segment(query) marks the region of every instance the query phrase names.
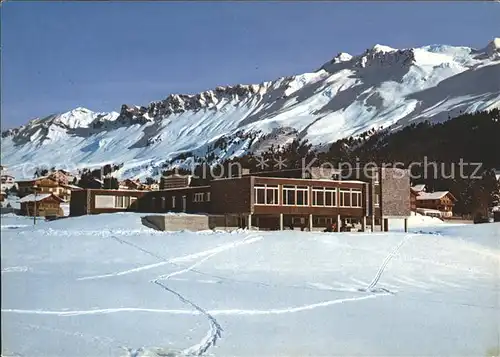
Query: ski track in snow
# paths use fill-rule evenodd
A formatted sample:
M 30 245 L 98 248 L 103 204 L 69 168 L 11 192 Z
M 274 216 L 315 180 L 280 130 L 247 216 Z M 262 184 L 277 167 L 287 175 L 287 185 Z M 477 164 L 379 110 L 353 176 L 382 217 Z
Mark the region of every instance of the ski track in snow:
M 181 351 L 181 355 L 202 355 L 209 349 L 214 346 L 221 337 L 223 329 L 214 316 L 251 316 L 276 315 L 294 313 L 340 304 L 365 300 L 395 294 L 385 289 L 375 289 L 387 265 L 398 252 L 403 245 L 412 235 L 405 236 L 392 250 L 385 258 L 370 284 L 364 289 L 336 289 L 329 285 L 317 283 L 309 283 L 310 286 L 318 290 L 339 290 L 351 292 L 373 293 L 359 296 L 324 301 L 316 303 L 292 307 L 268 309 L 226 309 L 206 310 L 191 300 L 161 282 L 189 272 L 199 272 L 194 269 L 211 258 L 228 250 L 262 240 L 262 236 L 249 235 L 241 240 L 203 251 L 169 259 L 116 236 L 109 236 L 121 244 L 128 245 L 156 259 L 161 260 L 161 262 L 123 271 L 103 275 L 83 277 L 76 280 L 89 280 L 120 276 L 154 268 L 169 264 L 178 265 L 175 263 L 196 261 L 189 266 L 168 274 L 161 275 L 149 281 L 176 296 L 179 300 L 194 308 L 190 310 L 184 309 L 156 309 L 129 307 L 65 311 L 38 310 L 2 309 L 2 313 L 9 313 L 60 316 L 71 316 L 101 315 L 117 313 L 144 312 L 178 315 L 204 315 L 209 322 L 210 328 L 200 342 Z M 132 349 L 128 347 L 123 347 L 131 356 L 145 350 L 143 346 L 137 349 Z M 88 337 L 77 333 L 68 333 L 88 340 Z M 103 339 L 97 342 L 104 343 Z
M 388 264 L 391 260 L 399 251 L 405 242 L 409 239 L 415 235 L 407 235 L 400 241 L 386 257 L 379 268 L 375 276 L 369 285 L 364 289 L 361 289 L 368 291 L 375 292 L 374 290 L 380 279 L 384 271 Z M 382 288 L 383 291 L 387 291 L 388 292 L 387 290 Z
M 211 254 L 207 255 L 203 258 L 192 265 L 186 268 L 166 275 L 162 275 L 154 279 L 153 281 L 166 280 L 178 275 L 192 271 L 195 268 L 212 257 L 231 248 L 234 248 L 240 245 L 247 244 L 259 241 L 264 238 L 261 236 L 255 237 L 249 236 L 244 239 L 235 243 L 228 247 L 228 249 L 213 251 Z
M 225 309 L 207 310 L 206 312 L 213 316 L 229 316 L 236 315 L 247 316 L 270 315 L 277 315 L 295 313 L 340 304 L 365 300 L 379 297 L 393 295 L 389 293 L 376 293 L 368 295 L 364 295 L 356 297 L 338 299 L 323 301 L 318 303 L 282 308 L 262 310 L 254 309 Z M 138 312 L 159 313 L 177 315 L 201 315 L 202 313 L 196 310 L 170 309 L 129 308 L 111 308 L 107 309 L 99 309 L 83 310 L 65 311 L 43 310 L 4 309 L 1 312 L 9 313 L 62 316 L 73 316 L 94 315 L 127 312 Z
M 199 356 L 203 354 L 210 348 L 216 345 L 217 340 L 221 337 L 223 329 L 215 318 L 208 312 L 191 300 L 160 282 L 161 279 L 166 280 L 170 277 L 179 275 L 193 270 L 197 266 L 201 264 L 210 258 L 225 251 L 236 247 L 240 245 L 252 243 L 263 239 L 262 235 L 257 237 L 250 235 L 241 240 L 221 247 L 186 256 L 191 260 L 201 256 L 203 258 L 191 266 L 167 275 L 163 275 L 151 281 L 163 289 L 176 296 L 182 302 L 191 306 L 199 313 L 205 316 L 208 320 L 210 324 L 210 328 L 205 337 L 199 343 L 184 350 L 181 354 L 188 355 L 195 355 Z M 110 237 L 123 244 L 127 244 L 144 253 L 163 261 L 167 263 L 171 261 L 159 255 L 134 244 L 114 236 Z M 128 347 L 124 347 L 128 352 L 130 356 L 135 355 L 143 350 L 144 347 L 134 350 Z M 180 257 L 185 259 L 186 257 Z
M 79 278 L 78 280 L 88 280 L 108 278 L 136 273 L 142 271 L 156 268 L 165 265 L 191 261 L 198 258 L 213 255 L 235 247 L 240 244 L 252 243 L 244 240 L 248 238 L 248 237 L 238 242 L 234 242 L 222 245 L 218 247 L 203 251 L 169 259 L 146 250 L 132 243 L 123 240 L 113 235 L 114 239 L 119 241 L 120 243 L 129 245 L 157 259 L 161 260 L 161 262 L 142 266 L 140 267 L 102 275 L 97 275 Z
M 1 273 L 5 273 L 22 272 L 26 272 L 30 271 L 29 267 L 23 266 L 15 266 L 13 267 L 7 267 L 2 269 L 1 272 Z
M 172 277 L 180 275 L 187 272 L 192 271 L 195 267 L 200 265 L 212 257 L 223 252 L 228 249 L 218 250 L 211 253 L 187 268 L 165 275 L 160 276 L 153 280 L 152 282 L 161 287 L 165 290 L 175 295 L 183 302 L 193 307 L 207 318 L 210 324 L 210 328 L 205 337 L 197 344 L 186 349 L 181 353 L 188 355 L 201 355 L 207 351 L 211 347 L 216 345 L 217 340 L 221 337 L 223 329 L 215 318 L 208 312 L 176 291 L 167 287 L 167 286 L 160 282 L 160 280 L 167 280 Z M 253 237 L 251 234 L 244 239 L 235 243 L 227 248 L 229 249 L 234 248 L 240 245 L 247 244 L 262 240 L 262 236 Z
M 43 315 L 62 316 L 77 316 L 131 312 L 146 312 L 182 315 L 205 315 L 210 324 L 210 328 L 200 342 L 183 350 L 181 355 L 203 355 L 207 350 L 216 345 L 217 340 L 221 338 L 223 329 L 214 316 L 229 315 L 249 316 L 272 315 L 295 313 L 333 305 L 370 299 L 382 296 L 391 295 L 388 291 L 355 297 L 331 300 L 300 306 L 265 310 L 249 309 L 239 309 L 217 310 L 208 311 L 159 281 L 168 279 L 191 271 L 195 268 L 214 256 L 230 249 L 262 240 L 262 236 L 249 235 L 242 240 L 212 249 L 167 260 L 159 255 L 115 236 L 110 236 L 122 244 L 127 244 L 144 253 L 161 260 L 164 265 L 177 261 L 190 261 L 198 258 L 202 258 L 190 266 L 165 275 L 161 275 L 150 281 L 177 297 L 184 303 L 191 306 L 194 310 L 131 308 L 118 308 L 83 310 L 67 311 L 31 310 L 9 309 L 2 309 L 2 312 Z M 123 347 L 131 356 L 145 350 L 144 347 L 134 349 Z M 377 282 L 386 264 L 385 260 L 377 275 Z M 143 266 L 126 272 L 133 272 L 144 270 Z M 123 275 L 124 271 L 107 275 L 116 276 Z M 77 279 L 82 280 L 100 278 L 95 276 Z M 160 263 L 147 266 L 160 266 Z M 327 286 L 328 291 L 334 288 Z M 344 291 L 353 291 L 348 289 Z

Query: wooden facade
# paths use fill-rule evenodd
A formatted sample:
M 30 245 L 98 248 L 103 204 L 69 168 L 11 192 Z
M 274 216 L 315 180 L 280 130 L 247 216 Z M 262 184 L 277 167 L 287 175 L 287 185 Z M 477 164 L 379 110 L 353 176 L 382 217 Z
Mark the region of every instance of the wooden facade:
M 124 190 L 142 190 L 143 186 L 141 182 L 138 180 L 125 179 L 119 183 L 119 189 Z
M 23 197 L 28 195 L 34 193 L 34 186 L 37 185 L 37 193 L 42 194 L 46 193 L 50 193 L 55 195 L 61 198 L 66 201 L 70 200 L 72 189 L 67 185 L 56 180 L 55 178 L 47 176 L 48 177 L 42 177 L 30 180 L 17 181 L 19 197 Z
M 53 179 L 62 184 L 68 185 L 69 184 L 73 181 L 74 177 L 73 175 L 68 172 L 64 170 L 56 170 L 48 175 L 48 177 Z
M 424 192 L 419 194 L 416 198 L 416 202 L 417 208 L 425 209 L 436 210 L 440 212 L 442 217 L 448 218 L 453 216 L 453 208 L 457 199 L 448 191 L 442 191 L 440 192 L 434 192 L 430 193 Z
M 64 215 L 61 207 L 60 206 L 62 199 L 57 196 L 53 194 L 46 194 L 34 195 L 35 194 L 27 196 L 20 200 L 21 205 L 21 209 L 20 211 L 21 215 L 31 216 L 35 216 L 50 217 L 48 216 L 56 217 Z

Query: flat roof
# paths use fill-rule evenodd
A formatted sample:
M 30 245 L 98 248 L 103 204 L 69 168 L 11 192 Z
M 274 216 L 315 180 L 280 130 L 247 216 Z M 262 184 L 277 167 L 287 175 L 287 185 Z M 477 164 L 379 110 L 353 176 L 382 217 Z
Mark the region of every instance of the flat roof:
M 302 182 L 325 182 L 346 183 L 354 183 L 365 184 L 369 182 L 358 180 L 337 180 L 322 178 L 301 178 L 279 177 L 265 176 L 247 175 L 243 175 L 240 177 L 231 177 L 219 178 L 213 179 L 213 181 L 228 180 L 233 180 L 252 177 L 261 179 L 282 180 L 294 180 Z
M 82 188 L 82 190 L 98 191 L 115 192 L 139 192 L 143 193 L 152 192 L 160 192 L 165 191 L 180 190 L 191 189 L 206 188 L 210 188 L 210 186 L 209 185 L 205 185 L 203 186 L 192 186 L 180 187 L 170 188 L 159 190 L 152 191 L 148 190 L 134 190 L 126 189 L 128 190 L 120 189 L 86 189 Z
M 257 176 L 249 175 L 252 177 L 260 178 L 264 179 L 281 180 L 294 180 L 302 182 L 323 182 L 344 183 L 354 183 L 365 184 L 368 182 L 357 180 L 340 180 L 326 179 L 304 178 L 298 178 L 276 177 L 271 177 Z

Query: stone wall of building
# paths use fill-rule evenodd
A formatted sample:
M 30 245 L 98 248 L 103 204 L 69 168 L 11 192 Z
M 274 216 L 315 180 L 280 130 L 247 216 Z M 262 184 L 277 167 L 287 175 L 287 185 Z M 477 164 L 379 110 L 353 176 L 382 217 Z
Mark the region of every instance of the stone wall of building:
M 410 216 L 410 176 L 408 170 L 393 168 L 382 168 L 380 174 L 380 182 L 381 194 L 380 201 L 381 215 L 385 217 L 389 216 L 392 217 L 406 217 Z
M 169 214 L 165 215 L 149 215 L 142 217 L 142 223 L 147 227 L 162 231 L 177 231 L 181 230 L 198 231 L 213 229 L 234 229 L 238 228 L 238 217 L 234 216 L 214 215 L 181 214 L 178 215 L 173 214 Z

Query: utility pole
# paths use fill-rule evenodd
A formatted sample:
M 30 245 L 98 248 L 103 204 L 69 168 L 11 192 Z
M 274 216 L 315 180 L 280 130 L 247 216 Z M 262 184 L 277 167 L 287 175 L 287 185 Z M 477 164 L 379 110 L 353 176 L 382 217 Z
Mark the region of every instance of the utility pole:
M 36 202 L 37 196 L 37 191 L 38 187 L 36 184 L 33 186 L 34 194 L 34 225 L 36 225 L 37 208 L 37 200 Z

